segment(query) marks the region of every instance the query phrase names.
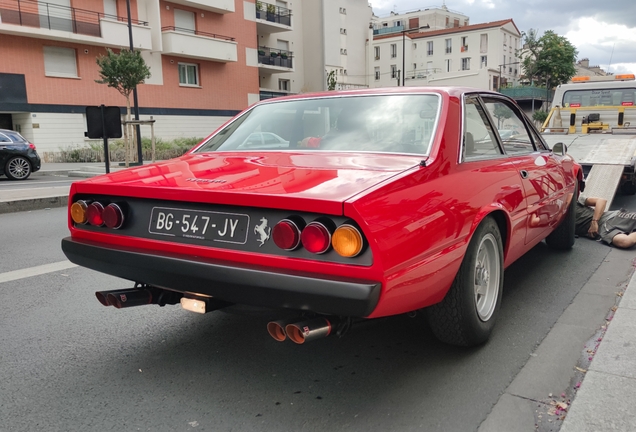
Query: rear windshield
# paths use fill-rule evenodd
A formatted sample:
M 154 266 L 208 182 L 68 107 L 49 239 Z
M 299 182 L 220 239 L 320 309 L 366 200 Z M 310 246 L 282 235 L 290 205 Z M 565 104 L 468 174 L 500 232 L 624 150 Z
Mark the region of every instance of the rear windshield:
M 200 147 L 196 152 L 219 151 L 282 151 L 298 149 L 316 151 L 358 151 L 425 154 L 429 153 L 440 109 L 441 97 L 436 94 L 416 95 L 396 95 L 331 97 L 297 100 L 286 100 L 268 103 L 254 107 L 213 136 Z
M 5 131 L 0 132 L 0 142 L 7 143 L 27 143 L 29 142 L 18 133 L 13 131 L 9 131 L 5 130 Z
M 633 106 L 636 94 L 636 88 L 624 87 L 626 88 L 602 89 L 592 89 L 570 90 L 566 91 L 563 97 L 563 107 L 580 107 L 603 106 Z

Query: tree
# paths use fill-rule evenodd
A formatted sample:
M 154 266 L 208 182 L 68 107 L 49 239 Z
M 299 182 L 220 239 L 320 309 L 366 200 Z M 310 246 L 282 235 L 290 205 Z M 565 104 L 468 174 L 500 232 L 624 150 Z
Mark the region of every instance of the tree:
M 142 83 L 151 76 L 150 70 L 141 56 L 140 52 L 123 49 L 117 54 L 107 47 L 107 54 L 97 57 L 96 62 L 100 68 L 99 73 L 101 79 L 95 81 L 101 84 L 106 84 L 110 87 L 114 88 L 126 98 L 126 110 L 127 108 L 126 120 L 130 121 L 131 116 L 130 95 L 137 86 Z M 126 162 L 128 162 L 128 158 L 129 152 L 134 157 L 132 150 L 132 145 L 129 145 L 129 151 L 126 152 Z M 124 128 L 125 134 L 125 140 L 128 141 L 128 127 Z
M 567 38 L 558 35 L 551 30 L 547 31 L 539 38 L 536 30 L 530 29 L 527 33 L 523 33 L 525 56 L 522 62 L 522 66 L 525 76 L 529 79 L 531 83 L 546 84 L 547 88 L 551 88 L 557 85 L 568 82 L 575 75 L 576 71 L 574 65 L 578 52 L 575 47 L 571 44 Z
M 498 122 L 498 129 L 500 129 L 501 128 L 503 123 L 506 119 L 511 118 L 513 113 L 510 109 L 505 106 L 501 104 L 497 104 L 494 109 L 493 116 L 497 118 Z
M 327 87 L 329 91 L 335 90 L 336 86 L 336 81 L 335 70 L 334 72 L 333 70 L 329 72 L 327 76 Z

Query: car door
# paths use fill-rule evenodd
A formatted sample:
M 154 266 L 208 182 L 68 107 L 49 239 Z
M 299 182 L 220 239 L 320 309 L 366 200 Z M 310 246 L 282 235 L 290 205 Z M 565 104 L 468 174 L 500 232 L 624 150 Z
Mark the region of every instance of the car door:
M 482 205 L 487 202 L 506 211 L 510 221 L 510 229 L 509 246 L 506 256 L 506 265 L 512 262 L 526 251 L 525 242 L 527 227 L 527 215 L 524 189 L 518 168 L 510 158 L 506 156 L 496 135 L 497 133 L 478 94 L 467 94 L 464 99 L 463 143 L 460 158 L 460 169 L 471 171 L 465 178 L 469 178 L 472 184 L 471 189 L 477 191 L 473 201 Z
M 509 156 L 518 169 L 524 189 L 527 212 L 527 221 L 526 244 L 536 240 L 538 236 L 543 236 L 557 224 L 567 207 L 565 193 L 565 178 L 560 162 L 550 150 L 537 140 L 532 128 L 525 119 L 525 115 L 521 111 L 514 103 L 506 98 L 488 94 L 482 95 L 482 99 L 496 129 L 506 131 L 503 137 L 498 136 L 505 153 Z M 536 219 L 532 216 L 540 217 L 541 223 L 530 223 Z

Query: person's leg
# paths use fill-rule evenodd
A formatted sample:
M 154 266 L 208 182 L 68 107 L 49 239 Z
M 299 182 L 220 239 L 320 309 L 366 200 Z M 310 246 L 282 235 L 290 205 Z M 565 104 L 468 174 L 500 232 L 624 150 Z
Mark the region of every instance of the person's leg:
M 636 232 L 632 232 L 631 234 L 625 234 L 623 233 L 615 235 L 612 239 L 612 245 L 621 248 L 629 248 L 636 245 Z

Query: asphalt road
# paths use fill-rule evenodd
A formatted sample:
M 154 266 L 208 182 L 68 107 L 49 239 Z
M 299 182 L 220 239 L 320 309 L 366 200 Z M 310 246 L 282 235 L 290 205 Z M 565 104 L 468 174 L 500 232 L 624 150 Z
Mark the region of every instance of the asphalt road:
M 72 182 L 82 180 L 79 178 L 70 178 L 66 176 L 40 175 L 33 175 L 26 180 L 20 181 L 12 181 L 5 177 L 0 177 L 0 194 L 4 191 L 12 191 L 20 189 L 27 189 L 51 187 L 66 186 L 70 185 Z
M 278 316 L 248 316 L 217 312 L 198 316 L 175 306 L 150 306 L 120 310 L 101 306 L 92 294 L 97 290 L 130 287 L 128 282 L 77 267 L 68 268 L 28 277 L 24 269 L 48 270 L 38 266 L 66 261 L 58 243 L 67 233 L 64 208 L 0 215 L 0 329 L 0 431 L 326 431 L 475 431 L 486 418 L 491 409 L 572 300 L 608 256 L 610 247 L 580 238 L 571 252 L 555 252 L 542 243 L 506 271 L 502 310 L 493 337 L 485 346 L 469 350 L 446 346 L 435 340 L 421 318 L 395 317 L 354 326 L 343 338 L 331 337 L 301 346 L 276 342 L 267 335 L 266 322 Z M 615 206 L 636 209 L 634 197 L 617 197 Z M 630 261 L 625 259 L 625 274 L 629 271 Z

